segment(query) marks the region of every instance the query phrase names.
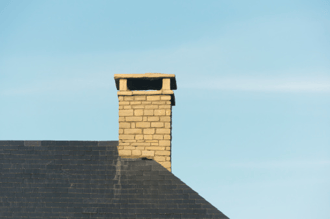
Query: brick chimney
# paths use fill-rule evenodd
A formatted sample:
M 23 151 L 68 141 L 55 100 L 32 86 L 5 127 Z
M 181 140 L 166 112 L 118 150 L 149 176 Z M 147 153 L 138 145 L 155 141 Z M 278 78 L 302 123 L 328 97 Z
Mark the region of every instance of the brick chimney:
M 172 108 L 175 104 L 174 91 L 177 88 L 176 83 L 175 74 L 147 73 L 144 74 L 115 74 L 114 78 L 116 83 L 118 97 L 119 101 L 119 139 L 118 152 L 121 157 L 128 158 L 146 158 L 154 160 L 170 171 L 171 171 L 171 142 Z

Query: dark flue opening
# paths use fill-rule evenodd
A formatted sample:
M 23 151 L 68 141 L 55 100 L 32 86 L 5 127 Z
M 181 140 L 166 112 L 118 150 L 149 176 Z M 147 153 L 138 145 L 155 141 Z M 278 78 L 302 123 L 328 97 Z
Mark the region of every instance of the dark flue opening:
M 139 78 L 135 78 L 133 79 L 127 79 L 127 84 L 128 90 L 161 90 L 162 88 L 162 79 L 153 79 L 147 78 L 149 79 Z

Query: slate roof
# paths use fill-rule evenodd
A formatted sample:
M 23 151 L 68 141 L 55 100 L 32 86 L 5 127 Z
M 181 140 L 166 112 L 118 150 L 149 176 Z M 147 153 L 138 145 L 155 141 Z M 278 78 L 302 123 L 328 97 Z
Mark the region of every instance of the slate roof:
M 134 159 L 123 159 L 118 156 L 117 147 L 118 141 L 0 141 L 0 218 L 58 218 L 151 218 L 228 218 L 179 179 L 156 162 L 152 160 Z

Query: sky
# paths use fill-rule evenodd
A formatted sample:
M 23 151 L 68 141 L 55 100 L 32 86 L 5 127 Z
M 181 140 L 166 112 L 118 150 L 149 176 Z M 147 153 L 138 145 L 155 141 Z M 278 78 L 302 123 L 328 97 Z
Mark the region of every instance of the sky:
M 213 0 L 147 1 L 79 0 L 0 0 L 0 140 L 118 140 L 118 102 L 113 75 L 119 73 L 142 73 L 151 72 L 175 74 L 178 88 L 175 92 L 176 104 L 173 108 L 172 133 L 172 165 L 173 173 L 231 219 L 276 219 L 281 218 L 330 219 L 330 97 L 330 2 L 326 0 L 231 1 Z

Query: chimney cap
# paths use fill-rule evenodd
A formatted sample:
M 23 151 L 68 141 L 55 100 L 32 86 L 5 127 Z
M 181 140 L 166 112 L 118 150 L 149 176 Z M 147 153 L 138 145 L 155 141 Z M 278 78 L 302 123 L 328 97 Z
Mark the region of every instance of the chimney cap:
M 177 88 L 175 76 L 175 74 L 154 73 L 145 73 L 143 74 L 115 74 L 114 77 L 116 84 L 117 90 L 119 90 L 119 79 L 147 79 L 145 80 L 152 79 L 170 78 L 171 82 L 171 88 L 172 90 L 176 90 Z

